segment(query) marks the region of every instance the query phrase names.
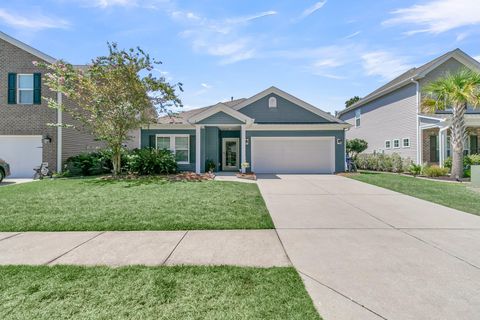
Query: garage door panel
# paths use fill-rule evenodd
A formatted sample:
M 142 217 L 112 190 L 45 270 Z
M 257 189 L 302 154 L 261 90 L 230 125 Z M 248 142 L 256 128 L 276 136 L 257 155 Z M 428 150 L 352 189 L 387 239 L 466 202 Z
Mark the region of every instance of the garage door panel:
M 34 173 L 33 169 L 41 164 L 42 160 L 42 136 L 0 136 L 0 158 L 3 159 L 10 164 L 12 178 L 31 178 Z
M 334 173 L 334 137 L 300 137 L 296 138 L 286 137 L 252 137 L 252 169 L 258 173 Z

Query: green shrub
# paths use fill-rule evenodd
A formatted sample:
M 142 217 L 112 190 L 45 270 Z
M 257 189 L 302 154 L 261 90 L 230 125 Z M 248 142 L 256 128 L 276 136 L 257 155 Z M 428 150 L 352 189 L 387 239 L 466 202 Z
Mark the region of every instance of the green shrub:
M 210 159 L 207 159 L 205 165 L 206 170 L 207 172 L 211 172 L 215 171 L 216 167 L 216 165 L 214 161 Z
M 422 170 L 422 166 L 417 164 L 414 164 L 412 163 L 409 168 L 409 172 L 416 177 L 417 176 L 421 174 Z
M 440 167 L 436 165 L 432 165 L 430 166 L 424 166 L 423 170 L 423 174 L 428 177 L 436 177 L 445 176 L 448 174 L 449 170 L 449 169 L 444 167 Z
M 136 150 L 129 151 L 126 156 L 126 163 L 125 168 L 130 173 L 141 175 L 166 174 L 175 173 L 177 170 L 177 165 L 175 157 L 171 151 L 154 149 L 134 149 Z
M 92 152 L 90 153 L 83 153 L 76 156 L 70 157 L 65 161 L 65 165 L 64 170 L 65 176 L 87 176 L 98 175 L 106 173 L 111 172 L 111 161 L 110 166 L 106 156 L 101 152 Z
M 472 154 L 468 156 L 469 160 L 469 164 L 472 165 L 480 165 L 480 154 Z
M 359 154 L 356 159 L 357 168 L 365 170 L 392 172 L 400 173 L 406 171 L 409 167 L 412 162 L 409 158 L 403 158 L 396 153 L 390 155 L 386 154 L 380 154 Z

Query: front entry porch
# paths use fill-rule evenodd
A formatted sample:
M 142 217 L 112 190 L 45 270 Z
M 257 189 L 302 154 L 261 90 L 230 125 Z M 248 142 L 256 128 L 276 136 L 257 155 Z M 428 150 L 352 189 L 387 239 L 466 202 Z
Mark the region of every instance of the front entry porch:
M 246 161 L 246 138 L 245 125 L 196 125 L 196 136 L 201 138 L 196 140 L 196 172 L 199 173 L 203 171 L 226 172 L 236 172 L 240 171 L 244 172 L 240 165 Z

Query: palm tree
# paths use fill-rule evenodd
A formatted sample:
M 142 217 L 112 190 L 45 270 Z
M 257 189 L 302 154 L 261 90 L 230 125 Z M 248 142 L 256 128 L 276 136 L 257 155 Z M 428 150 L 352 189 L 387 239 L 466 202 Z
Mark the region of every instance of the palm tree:
M 475 108 L 480 107 L 480 73 L 465 68 L 453 73 L 448 73 L 444 76 L 428 84 L 423 90 L 425 95 L 422 102 L 423 110 L 430 112 L 435 112 L 435 110 L 441 110 L 452 109 L 451 123 L 450 132 L 451 130 L 452 156 L 451 178 L 463 178 L 463 160 L 464 142 L 467 136 L 465 121 L 465 114 L 468 106 Z

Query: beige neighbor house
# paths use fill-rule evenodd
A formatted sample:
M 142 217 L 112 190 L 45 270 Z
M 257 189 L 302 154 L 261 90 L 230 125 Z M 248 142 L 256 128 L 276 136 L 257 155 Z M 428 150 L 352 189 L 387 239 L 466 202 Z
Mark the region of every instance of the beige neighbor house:
M 424 113 L 421 109 L 422 90 L 429 82 L 442 76 L 449 72 L 454 72 L 464 67 L 480 72 L 480 63 L 460 49 L 455 49 L 417 68 L 412 68 L 386 84 L 369 94 L 353 105 L 337 113 L 337 117 L 353 125 L 347 133 L 347 139 L 361 138 L 366 140 L 369 145 L 366 153 L 378 152 L 388 154 L 396 153 L 419 164 L 427 163 L 443 165 L 445 159 L 451 155 L 449 131 L 451 115 L 451 110 Z M 480 109 L 475 110 L 469 107 L 466 117 L 468 136 L 465 145 L 465 154 L 479 153 L 480 119 Z
M 49 63 L 55 63 L 56 59 L 29 46 L 0 31 L 0 158 L 5 160 L 10 164 L 12 177 L 32 177 L 34 173 L 33 169 L 43 162 L 47 162 L 51 170 L 60 172 L 64 161 L 69 157 L 84 152 L 94 151 L 102 145 L 88 133 L 79 127 L 73 128 L 65 128 L 48 125 L 59 123 L 73 124 L 72 120 L 66 113 L 48 108 L 47 104 L 42 97 L 51 97 L 64 104 L 70 103 L 60 94 L 52 92 L 44 85 L 42 79 L 44 70 L 34 66 L 33 61 L 41 61 Z M 138 147 L 138 141 L 132 140 L 132 144 Z

